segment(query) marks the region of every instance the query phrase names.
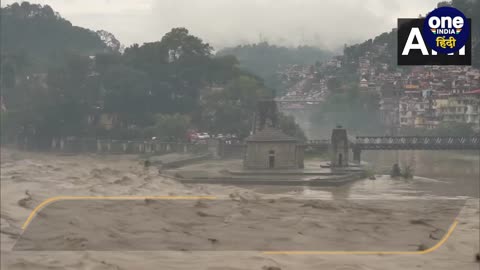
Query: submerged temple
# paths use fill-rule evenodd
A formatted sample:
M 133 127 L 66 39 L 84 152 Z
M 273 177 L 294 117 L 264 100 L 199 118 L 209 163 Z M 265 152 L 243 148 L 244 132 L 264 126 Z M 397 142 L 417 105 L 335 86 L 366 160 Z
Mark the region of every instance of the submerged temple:
M 284 134 L 277 126 L 277 117 L 278 113 L 276 103 L 272 100 L 259 101 L 255 120 L 254 133 L 245 140 L 247 146 L 243 164 L 246 169 L 296 169 L 304 167 L 304 146 L 295 138 Z

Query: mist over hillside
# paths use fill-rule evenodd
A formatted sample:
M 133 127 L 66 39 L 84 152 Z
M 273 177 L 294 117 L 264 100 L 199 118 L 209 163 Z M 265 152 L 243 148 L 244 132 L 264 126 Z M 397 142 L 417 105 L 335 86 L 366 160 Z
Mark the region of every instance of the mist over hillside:
M 239 61 L 240 67 L 260 76 L 264 79 L 268 87 L 275 88 L 281 92 L 283 87 L 279 77 L 279 72 L 291 65 L 314 65 L 315 63 L 322 62 L 333 56 L 333 52 L 327 50 L 309 46 L 290 47 L 283 47 L 263 42 L 257 44 L 241 45 L 229 48 L 225 48 L 219 51 L 216 55 L 234 55 Z

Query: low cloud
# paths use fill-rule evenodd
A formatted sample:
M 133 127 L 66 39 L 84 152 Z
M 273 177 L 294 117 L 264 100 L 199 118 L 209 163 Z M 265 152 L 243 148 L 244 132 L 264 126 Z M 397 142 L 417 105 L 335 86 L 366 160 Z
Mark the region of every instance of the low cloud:
M 75 24 L 95 30 L 104 29 L 113 33 L 126 45 L 158 40 L 173 27 L 186 27 L 193 33 L 218 48 L 240 44 L 263 41 L 288 46 L 294 46 L 306 44 L 334 49 L 350 43 L 362 41 L 394 28 L 398 17 L 416 17 L 433 9 L 439 0 L 328 0 L 323 1 L 315 0 L 32 0 L 31 2 L 49 5 Z M 2 5 L 10 4 L 15 1 L 3 0 Z

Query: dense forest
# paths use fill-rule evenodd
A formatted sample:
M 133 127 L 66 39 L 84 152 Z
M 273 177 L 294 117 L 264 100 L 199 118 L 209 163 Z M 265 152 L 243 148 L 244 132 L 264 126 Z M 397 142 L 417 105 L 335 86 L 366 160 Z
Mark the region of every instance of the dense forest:
M 1 27 L 2 63 L 9 61 L 14 61 L 17 68 L 30 72 L 41 71 L 48 65 L 61 63 L 65 54 L 76 54 L 86 56 L 101 52 L 118 52 L 118 46 L 116 49 L 115 44 L 119 44 L 118 40 L 111 34 L 106 31 L 100 31 L 96 32 L 80 27 L 74 26 L 68 21 L 63 18 L 48 5 L 43 6 L 26 2 L 20 4 L 16 3 L 1 9 Z M 105 43 L 102 39 L 110 36 L 110 43 Z
M 2 139 L 20 136 L 30 136 L 46 143 L 53 137 L 79 136 L 83 137 L 140 138 L 154 136 L 168 140 L 184 140 L 188 129 L 193 128 L 215 134 L 234 134 L 242 138 L 249 134 L 253 114 L 258 99 L 270 96 L 272 92 L 265 87 L 262 79 L 240 69 L 238 60 L 233 56 L 214 56 L 212 47 L 201 39 L 192 35 L 184 28 L 174 28 L 158 41 L 141 45 L 135 44 L 125 49 L 123 53 L 119 51 L 120 44 L 107 32 L 98 33 L 73 26 L 48 6 L 34 5 L 25 2 L 20 5 L 14 4 L 2 9 L 2 24 L 7 26 L 2 39 L 2 101 L 6 108 L 2 115 Z M 282 126 L 295 127 L 286 132 L 302 136 L 292 118 L 283 117 Z

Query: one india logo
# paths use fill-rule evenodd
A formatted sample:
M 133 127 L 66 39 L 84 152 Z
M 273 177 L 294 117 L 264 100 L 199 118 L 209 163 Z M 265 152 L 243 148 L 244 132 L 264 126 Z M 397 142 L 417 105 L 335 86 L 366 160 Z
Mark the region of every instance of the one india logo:
M 460 28 L 458 28 L 454 30 L 452 29 L 438 29 L 438 31 L 437 32 L 437 28 L 431 28 L 432 33 L 435 34 L 458 34 L 463 30 Z M 447 30 L 449 31 L 446 31 Z
M 425 18 L 399 18 L 398 21 L 397 47 L 398 65 L 471 65 L 472 47 L 470 35 L 471 31 L 471 19 L 466 17 L 460 10 L 449 6 L 443 6 L 428 13 Z
M 429 13 L 424 20 L 423 37 L 428 46 L 433 50 L 440 53 L 445 54 L 458 52 L 466 43 L 469 37 L 469 22 L 462 12 L 452 7 L 440 7 Z

